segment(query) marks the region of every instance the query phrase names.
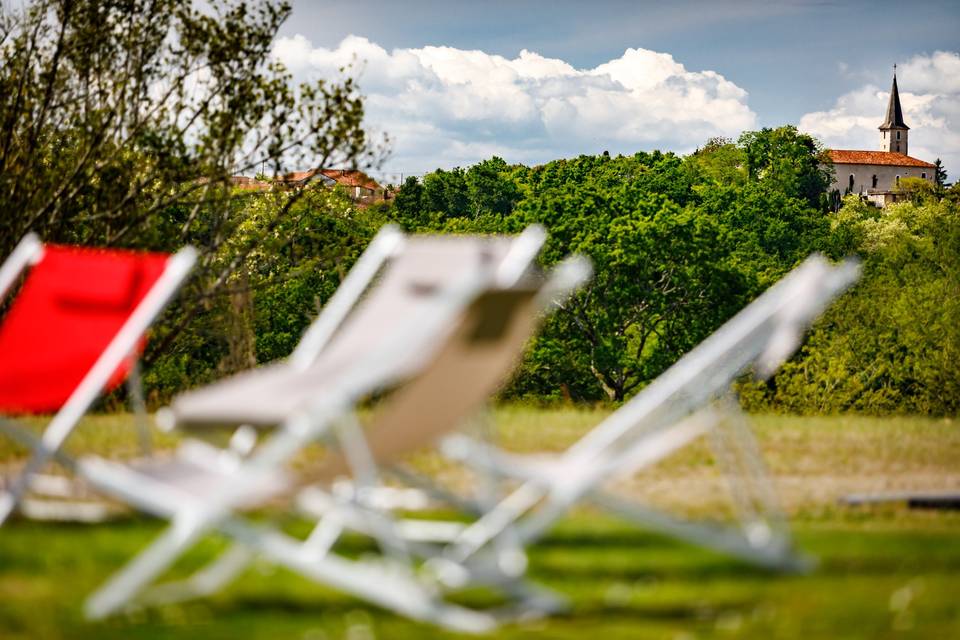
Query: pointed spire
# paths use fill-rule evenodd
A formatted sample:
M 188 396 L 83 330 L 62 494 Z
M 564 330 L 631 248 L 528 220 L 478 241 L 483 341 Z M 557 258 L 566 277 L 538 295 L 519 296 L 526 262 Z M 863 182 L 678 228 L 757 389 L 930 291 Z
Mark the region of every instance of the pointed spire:
M 896 65 L 894 65 L 894 74 L 891 92 L 885 119 L 879 128 L 882 130 L 887 129 L 896 128 L 909 129 L 903 120 L 902 110 L 900 102 L 896 76 Z

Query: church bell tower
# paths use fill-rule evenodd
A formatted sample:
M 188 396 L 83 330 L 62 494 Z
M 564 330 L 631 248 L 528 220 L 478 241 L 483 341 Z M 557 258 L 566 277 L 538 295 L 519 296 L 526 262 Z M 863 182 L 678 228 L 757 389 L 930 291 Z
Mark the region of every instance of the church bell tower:
M 908 155 L 908 135 L 909 127 L 904 123 L 897 84 L 895 64 L 891 93 L 884 122 L 880 125 L 881 137 L 881 151 L 892 152 Z

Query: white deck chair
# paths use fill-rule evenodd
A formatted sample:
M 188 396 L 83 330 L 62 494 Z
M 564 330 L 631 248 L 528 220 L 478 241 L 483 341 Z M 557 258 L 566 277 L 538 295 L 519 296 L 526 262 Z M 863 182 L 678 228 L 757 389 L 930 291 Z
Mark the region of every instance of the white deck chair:
M 426 560 L 435 556 L 437 548 L 418 543 L 437 541 L 437 531 L 458 532 L 461 526 L 436 520 L 396 519 L 387 514 L 397 502 L 381 499 L 399 492 L 380 483 L 380 470 L 412 451 L 430 445 L 478 413 L 512 371 L 522 349 L 534 333 L 544 309 L 563 299 L 590 276 L 589 262 L 573 257 L 555 268 L 542 285 L 535 279 L 512 288 L 483 292 L 466 312 L 458 329 L 415 378 L 403 384 L 381 404 L 360 438 L 353 437 L 352 451 L 333 452 L 301 474 L 300 481 L 313 483 L 296 497 L 301 512 L 319 521 L 305 546 L 316 554 L 327 554 L 344 531 L 352 531 L 369 535 L 385 546 Z M 253 549 L 237 545 L 191 578 L 153 590 L 149 600 L 159 603 L 198 597 L 219 590 L 254 559 Z M 487 567 L 466 577 L 461 570 L 453 581 L 457 587 L 483 583 L 542 608 L 558 608 L 562 604 L 552 593 Z M 515 546 L 501 545 L 498 555 L 519 553 Z M 206 417 L 193 413 L 194 427 L 210 423 Z M 501 617 L 512 612 L 490 609 L 488 613 Z M 354 437 L 361 431 L 351 416 Z M 179 407 L 182 422 L 185 408 Z
M 373 392 L 384 390 L 420 372 L 440 346 L 484 339 L 484 332 L 494 331 L 502 313 L 495 301 L 520 284 L 543 242 L 543 232 L 535 228 L 514 239 L 481 239 L 468 237 L 408 238 L 396 241 L 397 248 L 379 284 L 349 312 L 358 291 L 349 291 L 329 306 L 335 320 L 319 319 L 304 339 L 306 345 L 288 363 L 267 367 L 185 395 L 173 403 L 166 419 L 180 426 L 229 425 L 279 426 L 246 459 L 220 455 L 212 462 L 187 455 L 174 466 L 134 469 L 93 458 L 80 462 L 83 473 L 97 486 L 146 511 L 173 520 L 167 532 L 87 601 L 88 616 L 103 617 L 129 603 L 200 536 L 216 529 L 240 542 L 209 573 L 214 583 L 246 561 L 249 550 L 311 578 L 409 616 L 468 631 L 486 630 L 493 624 L 489 616 L 448 604 L 403 565 L 402 549 L 393 548 L 387 531 L 380 538 L 391 557 L 376 563 L 348 560 L 319 547 L 247 524 L 235 513 L 238 508 L 285 487 L 290 476 L 282 472 L 285 464 L 308 443 L 323 437 L 336 437 L 353 474 L 369 473 L 374 467 L 351 411 L 356 402 Z
M 464 435 L 447 436 L 441 448 L 452 457 L 492 477 L 488 484 L 494 486 L 502 479 L 524 482 L 520 489 L 500 504 L 443 490 L 426 478 L 398 468 L 387 469 L 404 481 L 479 519 L 473 526 L 457 522 L 403 518 L 395 521 L 396 534 L 405 538 L 408 550 L 425 558 L 448 589 L 479 585 L 491 586 L 519 600 L 516 613 L 529 615 L 531 607 L 548 611 L 563 606 L 558 598 L 522 580 L 526 562 L 522 547 L 543 533 L 577 497 L 568 491 L 645 527 L 770 568 L 793 571 L 808 568 L 808 560 L 794 551 L 785 517 L 778 505 L 744 415 L 727 389 L 738 373 L 752 364 L 759 375 L 769 375 L 794 349 L 805 328 L 834 297 L 856 279 L 857 267 L 852 262 L 833 269 L 821 258 L 813 258 L 742 312 L 650 387 L 660 398 L 651 400 L 650 390 L 618 411 L 560 459 L 550 462 L 507 454 Z M 740 529 L 684 520 L 602 491 L 601 481 L 616 476 L 628 475 L 667 456 L 700 435 L 707 433 L 728 480 Z M 358 509 L 350 510 L 328 493 L 313 486 L 300 495 L 301 509 L 329 526 L 318 528 L 329 544 L 345 528 L 376 536 L 370 520 Z M 419 405 L 433 405 L 431 398 L 443 383 L 410 388 L 410 394 L 419 396 Z M 341 487 L 347 495 L 375 491 L 375 484 Z M 399 420 L 391 428 L 391 434 L 410 434 L 410 420 Z M 538 500 L 530 514 L 517 507 L 518 500 Z M 397 461 L 395 456 L 379 456 L 379 465 Z M 452 429 L 449 421 L 434 433 Z
M 752 366 L 758 376 L 768 376 L 795 350 L 805 329 L 830 302 L 857 279 L 860 267 L 850 260 L 834 268 L 821 257 L 812 257 L 756 300 L 555 460 L 546 464 L 530 464 L 461 435 L 449 438 L 443 448 L 452 457 L 520 481 L 520 486 L 471 524 L 449 538 L 444 558 L 454 565 L 468 565 L 476 554 L 506 534 L 528 543 L 538 538 L 578 501 L 587 500 L 650 528 L 766 566 L 787 569 L 804 569 L 808 563 L 795 553 L 752 438 L 735 401 L 729 401 L 729 387 L 736 377 Z M 713 430 L 722 460 L 741 482 L 738 506 L 743 529 L 719 528 L 681 520 L 604 493 L 601 485 L 612 478 L 625 476 L 658 462 L 700 436 Z M 522 571 L 523 563 L 518 561 L 515 571 Z M 727 432 L 716 429 L 726 424 Z
M 832 299 L 856 279 L 858 269 L 852 262 L 833 269 L 821 258 L 812 258 L 740 314 L 557 460 L 546 461 L 541 457 L 511 455 L 462 434 L 446 437 L 441 448 L 450 456 L 492 477 L 491 486 L 504 479 L 522 482 L 521 488 L 498 505 L 446 490 L 424 477 L 399 467 L 390 470 L 403 481 L 470 515 L 483 516 L 473 525 L 405 519 L 400 521 L 404 535 L 448 578 L 451 585 L 486 575 L 488 584 L 510 585 L 510 574 L 519 576 L 527 565 L 518 545 L 539 537 L 562 512 L 581 497 L 645 527 L 767 567 L 782 570 L 803 570 L 810 562 L 794 551 L 785 517 L 781 512 L 746 420 L 727 388 L 737 374 L 752 363 L 759 375 L 768 376 L 794 349 L 804 329 Z M 720 467 L 725 471 L 741 528 L 686 521 L 602 491 L 601 483 L 609 478 L 628 475 L 659 460 L 704 433 L 709 433 Z M 331 497 L 314 489 L 304 493 L 302 503 L 308 513 L 319 516 L 335 507 Z M 349 527 L 369 533 L 369 523 L 355 514 L 347 518 Z M 479 559 L 474 556 L 487 546 L 497 546 Z M 443 553 L 437 552 L 436 544 L 447 547 Z
M 6 294 L 24 272 L 26 276 L 0 327 L 0 411 L 9 414 L 54 413 L 40 437 L 11 418 L 0 418 L 0 432 L 26 446 L 32 454 L 24 468 L 7 479 L 0 495 L 0 525 L 18 508 L 24 516 L 49 519 L 100 520 L 108 514 L 107 504 L 89 500 L 76 501 L 77 485 L 65 476 L 40 474 L 46 465 L 54 459 L 69 469 L 73 462 L 60 448 L 99 395 L 127 377 L 136 411 L 145 417 L 140 389 L 136 355 L 150 326 L 185 279 L 195 260 L 195 251 L 188 247 L 175 255 L 42 244 L 34 234 L 27 235 L 0 268 L 0 297 Z M 145 420 L 137 420 L 142 450 L 149 452 L 149 434 Z M 26 494 L 43 494 L 43 500 Z

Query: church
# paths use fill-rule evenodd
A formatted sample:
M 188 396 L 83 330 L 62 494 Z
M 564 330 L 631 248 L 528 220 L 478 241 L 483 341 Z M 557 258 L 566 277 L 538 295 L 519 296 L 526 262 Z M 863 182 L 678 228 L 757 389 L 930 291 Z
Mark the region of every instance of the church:
M 936 173 L 934 164 L 909 156 L 908 137 L 910 131 L 903 118 L 895 72 L 885 119 L 879 128 L 881 135 L 880 151 L 846 150 L 833 149 L 828 151 L 834 166 L 834 179 L 830 191 L 839 194 L 856 194 L 881 207 L 896 201 L 899 195 L 898 188 L 901 179 L 909 177 L 922 178 L 934 183 Z

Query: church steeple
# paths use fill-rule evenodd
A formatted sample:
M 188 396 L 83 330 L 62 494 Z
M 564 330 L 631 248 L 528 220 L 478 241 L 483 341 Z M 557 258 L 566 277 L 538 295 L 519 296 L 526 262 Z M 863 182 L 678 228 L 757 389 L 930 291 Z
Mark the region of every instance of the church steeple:
M 881 147 L 883 151 L 908 154 L 908 133 L 909 127 L 904 123 L 896 76 L 896 65 L 894 65 L 894 73 L 891 91 L 885 119 L 879 128 L 882 135 Z

